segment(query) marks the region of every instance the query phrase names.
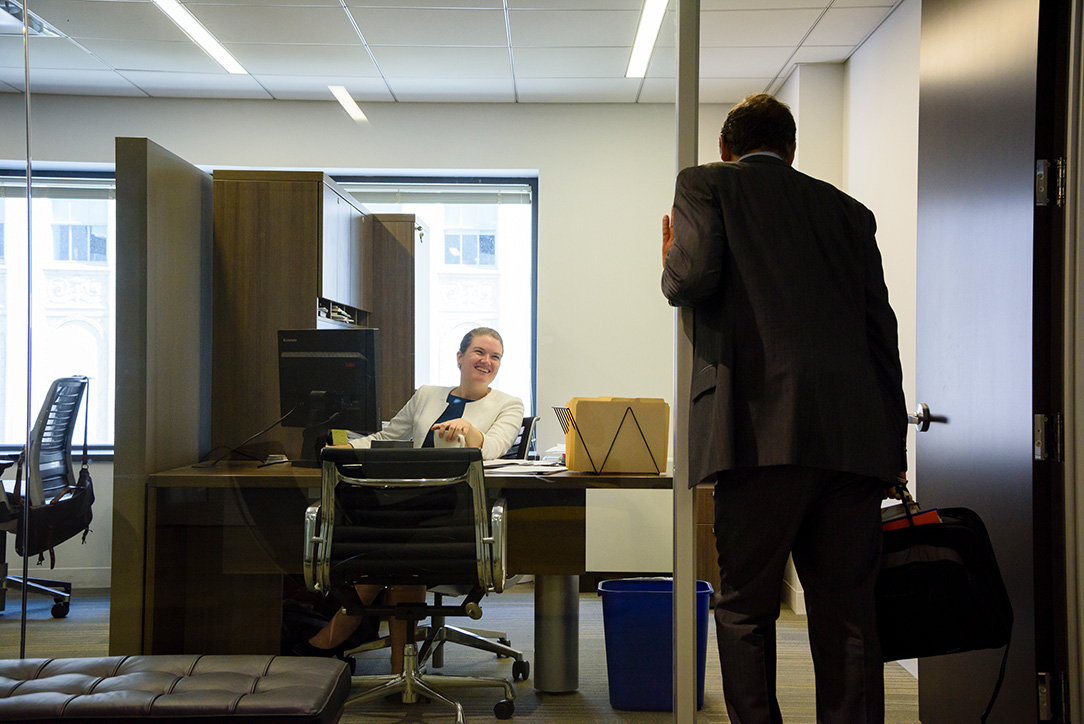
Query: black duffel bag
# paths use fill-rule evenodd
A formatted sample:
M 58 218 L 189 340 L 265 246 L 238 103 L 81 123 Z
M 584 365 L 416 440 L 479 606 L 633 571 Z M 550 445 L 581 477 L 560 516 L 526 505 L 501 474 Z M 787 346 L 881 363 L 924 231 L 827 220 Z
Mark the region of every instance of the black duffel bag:
M 988 716 L 1003 682 L 1013 624 L 1013 611 L 986 528 L 978 515 L 967 508 L 941 508 L 933 515 L 919 512 L 908 494 L 901 489 L 906 517 L 893 525 L 885 524 L 881 567 L 876 586 L 878 626 L 884 661 L 890 661 L 1005 647 L 997 682 L 982 721 Z

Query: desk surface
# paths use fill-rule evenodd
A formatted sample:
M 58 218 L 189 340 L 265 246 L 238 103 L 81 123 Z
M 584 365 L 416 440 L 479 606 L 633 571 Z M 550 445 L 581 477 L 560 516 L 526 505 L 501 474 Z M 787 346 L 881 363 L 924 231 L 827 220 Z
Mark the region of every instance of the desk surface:
M 213 467 L 184 467 L 149 475 L 146 541 L 147 566 L 143 594 L 143 653 L 276 653 L 280 646 L 284 591 L 301 586 L 304 509 L 319 491 L 321 470 L 280 465 L 263 466 L 251 461 L 225 461 Z M 577 472 L 522 474 L 499 468 L 486 472 L 487 489 L 507 499 L 508 570 L 539 575 L 573 576 L 585 572 L 585 498 L 587 489 L 670 489 L 671 476 L 646 474 L 597 475 Z
M 204 488 L 229 487 L 233 486 L 270 488 L 279 487 L 299 487 L 310 488 L 319 485 L 320 468 L 293 467 L 288 464 L 263 465 L 252 461 L 224 461 L 213 467 L 199 467 L 187 466 L 149 475 L 149 486 L 159 488 L 196 487 Z M 642 473 L 598 474 L 570 471 L 542 474 L 522 474 L 503 467 L 485 471 L 485 478 L 488 488 L 514 489 L 671 489 L 672 476 Z

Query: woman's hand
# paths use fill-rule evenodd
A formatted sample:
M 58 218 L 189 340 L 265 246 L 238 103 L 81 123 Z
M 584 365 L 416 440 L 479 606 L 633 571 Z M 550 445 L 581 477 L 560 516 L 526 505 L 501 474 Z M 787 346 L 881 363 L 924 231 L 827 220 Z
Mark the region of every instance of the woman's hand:
M 436 435 L 447 441 L 455 441 L 459 435 L 463 435 L 466 447 L 481 447 L 484 439 L 483 434 L 466 419 L 460 418 L 436 424 L 431 428 Z

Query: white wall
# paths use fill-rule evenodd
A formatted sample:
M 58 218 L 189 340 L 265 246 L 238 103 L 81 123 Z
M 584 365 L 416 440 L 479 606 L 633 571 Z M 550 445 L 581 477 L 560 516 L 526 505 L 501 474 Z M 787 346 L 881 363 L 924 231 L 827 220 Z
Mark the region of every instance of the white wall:
M 334 102 L 289 102 L 103 98 L 40 96 L 33 98 L 35 163 L 112 163 L 114 136 L 146 136 L 196 165 L 209 168 L 233 166 L 367 171 L 384 169 L 429 171 L 496 170 L 539 173 L 538 403 L 540 444 L 544 448 L 563 440 L 551 406 L 565 404 L 571 397 L 604 395 L 661 397 L 672 403 L 672 313 L 659 291 L 660 261 L 659 218 L 670 206 L 674 173 L 674 118 L 671 106 L 367 104 L 368 125 L 354 124 Z M 21 123 L 22 98 L 14 94 L 0 94 L 0 126 L 16 129 Z M 22 139 L 15 133 L 0 138 L 0 160 L 22 158 Z
M 908 409 L 913 411 L 919 401 L 915 398 L 915 332 L 916 304 L 918 103 L 919 95 L 920 0 L 905 0 L 846 64 L 844 110 L 846 141 L 844 152 L 844 188 L 874 212 L 878 223 L 878 240 L 891 302 L 898 319 L 900 349 Z M 912 494 L 918 490 L 913 426 L 909 430 L 908 459 Z

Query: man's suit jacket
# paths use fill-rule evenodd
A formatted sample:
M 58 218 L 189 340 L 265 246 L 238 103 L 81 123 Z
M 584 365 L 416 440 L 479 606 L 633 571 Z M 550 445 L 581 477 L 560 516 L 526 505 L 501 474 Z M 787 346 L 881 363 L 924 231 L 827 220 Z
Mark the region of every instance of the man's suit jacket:
M 691 485 L 711 479 L 719 470 L 788 464 L 862 474 L 890 480 L 906 468 L 905 439 L 907 421 L 895 317 L 888 300 L 872 212 L 828 183 L 808 177 L 774 156 L 752 156 L 743 161 L 690 167 L 679 174 L 674 201 L 674 239 L 662 278 L 662 290 L 672 304 L 694 308 L 694 353 L 689 430 Z

